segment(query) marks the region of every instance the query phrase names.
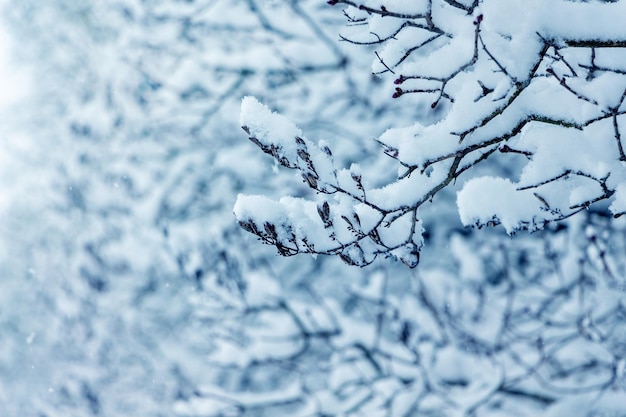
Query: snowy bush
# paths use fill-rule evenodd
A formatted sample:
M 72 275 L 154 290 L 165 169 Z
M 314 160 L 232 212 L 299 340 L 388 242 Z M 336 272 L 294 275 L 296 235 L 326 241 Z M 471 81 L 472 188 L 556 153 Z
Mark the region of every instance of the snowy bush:
M 388 100 L 372 101 L 383 86 L 365 73 L 350 70 L 367 56 L 345 52 L 330 40 L 342 18 L 324 4 L 309 2 L 207 1 L 202 2 L 160 1 L 18 1 L 5 8 L 7 24 L 20 46 L 15 52 L 33 78 L 32 97 L 2 115 L 0 183 L 1 293 L 0 415 L 154 415 L 169 410 L 172 403 L 192 396 L 196 386 L 216 381 L 215 365 L 206 358 L 220 346 L 219 337 L 230 317 L 248 313 L 246 302 L 260 296 L 259 281 L 273 288 L 307 279 L 313 269 L 319 276 L 343 274 L 336 266 L 305 262 L 271 265 L 272 252 L 251 242 L 231 216 L 237 193 L 253 188 L 267 193 L 286 184 L 240 136 L 237 118 L 241 97 L 254 93 L 316 133 L 340 129 L 333 113 L 338 112 L 355 127 L 340 130 L 355 139 L 366 129 L 398 122 L 406 113 Z M 368 158 L 368 146 L 351 147 L 351 157 Z M 238 337 L 257 329 L 250 318 Z M 268 378 L 280 382 L 282 374 L 274 371 Z
M 541 230 L 549 223 L 562 220 L 605 200 L 615 218 L 626 212 L 626 157 L 622 143 L 626 90 L 626 36 L 621 19 L 626 13 L 625 2 L 527 1 L 502 2 L 495 0 L 473 1 L 358 2 L 331 0 L 330 5 L 344 5 L 349 24 L 341 39 L 357 45 L 376 45 L 373 73 L 395 79 L 394 97 L 417 96 L 417 107 L 431 111 L 430 122 L 389 129 L 377 139 L 386 155 L 397 162 L 398 172 L 396 179 L 380 187 L 379 172 L 357 164 L 344 168 L 333 161 L 332 150 L 325 141 L 307 140 L 301 131 L 280 116 L 274 114 L 252 98 L 243 99 L 241 123 L 251 140 L 285 167 L 296 169 L 317 197 L 309 199 L 284 197 L 278 203 L 259 196 L 240 196 L 234 210 L 240 224 L 285 255 L 303 253 L 339 255 L 347 263 L 364 266 L 373 262 L 379 255 L 396 257 L 412 268 L 418 264 L 423 228 L 421 213 L 425 205 L 434 204 L 440 191 L 469 175 L 457 197 L 458 212 L 465 226 L 502 225 L 509 235 L 520 229 Z M 471 174 L 483 161 L 507 158 L 513 162 L 507 176 L 477 176 Z
M 468 1 L 432 2 L 432 20 L 409 16 L 417 2 L 356 3 L 347 9 L 350 25 L 341 36 L 365 47 L 335 40 L 346 16 L 320 1 L 202 0 L 50 0 L 14 0 L 5 13 L 33 81 L 33 97 L 2 117 L 0 187 L 0 415 L 7 416 L 341 416 L 620 416 L 625 402 L 625 217 L 612 219 L 605 205 L 593 205 L 578 215 L 512 239 L 494 229 L 463 229 L 456 207 L 457 191 L 470 179 L 465 191 L 496 181 L 517 197 L 516 181 L 532 155 L 512 151 L 514 139 L 451 182 L 413 214 L 394 219 L 392 213 L 373 231 L 380 214 L 371 204 L 389 182 L 389 205 L 396 201 L 398 166 L 406 202 L 415 200 L 415 178 L 429 179 L 439 171 L 412 167 L 408 143 L 394 145 L 392 137 L 445 124 L 463 87 L 454 77 L 468 77 L 470 66 L 431 92 L 407 92 L 425 79 L 407 77 L 398 93 L 392 80 L 421 73 L 400 71 L 400 67 L 431 49 L 410 50 L 414 31 L 439 27 L 447 33 L 438 42 L 463 34 L 434 12 L 472 6 Z M 236 205 L 245 227 L 287 255 L 303 251 L 337 253 L 340 257 L 280 257 L 238 226 L 231 214 L 238 192 L 259 195 Z M 422 260 L 419 269 L 404 268 L 401 263 L 380 262 L 362 270 L 340 262 L 364 264 L 373 260 L 372 250 L 415 264 L 419 247 Z M 458 13 L 472 35 L 487 30 L 487 9 Z M 595 77 L 607 72 L 606 49 L 597 49 Z M 376 142 L 367 138 L 418 120 L 424 126 L 390 131 Z M 255 140 L 246 141 L 237 125 L 243 96 L 242 122 Z M 467 105 L 497 105 L 487 96 Z M 408 56 L 396 66 L 393 48 Z M 366 69 L 374 55 L 377 78 Z M 258 147 L 276 158 L 273 167 Z M 285 176 L 279 166 L 294 168 Z
M 304 284 L 304 292 L 280 292 L 259 281 L 260 298 L 253 300 L 244 314 L 235 314 L 224 322 L 226 331 L 219 335 L 221 349 L 212 357 L 223 374 L 222 385 L 200 387 L 189 400 L 177 403 L 175 409 L 181 416 L 266 415 L 305 416 L 506 416 L 567 415 L 582 417 L 623 415 L 626 398 L 625 353 L 626 312 L 624 308 L 626 265 L 620 255 L 626 247 L 624 226 L 596 213 L 587 213 L 567 222 L 567 227 L 548 226 L 545 230 L 513 240 L 500 240 L 483 233 L 483 239 L 456 233 L 449 237 L 450 253 L 440 248 L 428 255 L 450 256 L 438 265 L 428 264 L 428 257 L 415 273 L 380 269 L 357 280 L 334 277 L 333 296 L 319 294 L 320 276 Z M 241 337 L 248 324 L 257 328 L 248 340 Z M 285 374 L 281 385 L 274 385 L 268 375 Z M 232 377 L 240 373 L 248 376 L 245 382 Z

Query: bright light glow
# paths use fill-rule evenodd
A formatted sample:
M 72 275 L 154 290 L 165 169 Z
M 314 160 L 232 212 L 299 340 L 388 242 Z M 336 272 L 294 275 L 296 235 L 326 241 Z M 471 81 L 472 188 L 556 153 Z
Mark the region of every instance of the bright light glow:
M 23 73 L 18 71 L 16 67 L 11 61 L 11 48 L 15 45 L 7 32 L 2 16 L 4 16 L 3 12 L 7 1 L 5 0 L 0 0 L 0 110 L 5 108 L 9 105 L 25 95 L 27 91 L 27 78 Z

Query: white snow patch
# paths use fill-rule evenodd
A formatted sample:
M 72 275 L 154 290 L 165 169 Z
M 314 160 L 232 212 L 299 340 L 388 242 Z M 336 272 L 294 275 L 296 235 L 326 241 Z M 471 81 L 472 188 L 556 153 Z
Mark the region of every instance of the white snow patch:
M 533 195 L 531 191 L 518 191 L 516 185 L 507 179 L 496 177 L 482 177 L 469 180 L 457 196 L 457 203 L 461 220 L 465 226 L 478 225 L 485 225 L 498 220 L 509 234 L 520 228 L 525 224 L 533 224 L 534 219 L 541 211 L 541 201 Z

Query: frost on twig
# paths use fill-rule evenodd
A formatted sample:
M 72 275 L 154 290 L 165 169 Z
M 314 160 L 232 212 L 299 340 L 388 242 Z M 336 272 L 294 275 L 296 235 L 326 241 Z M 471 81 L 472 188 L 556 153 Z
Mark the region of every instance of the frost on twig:
M 309 253 L 339 254 L 347 262 L 362 265 L 370 263 L 380 254 L 397 255 L 412 267 L 416 265 L 422 241 L 419 208 L 468 171 L 468 180 L 459 193 L 457 202 L 462 222 L 468 226 L 502 225 L 509 234 L 521 229 L 538 230 L 551 222 L 563 220 L 603 200 L 612 200 L 610 209 L 615 217 L 626 213 L 626 156 L 622 142 L 626 92 L 626 36 L 620 16 L 626 15 L 626 2 L 570 2 L 555 0 L 502 2 L 498 0 L 401 2 L 373 0 L 363 3 L 346 0 L 332 0 L 330 5 L 344 5 L 349 24 L 340 39 L 356 45 L 374 45 L 376 51 L 372 71 L 380 76 L 393 75 L 395 99 L 411 94 L 425 110 L 442 114 L 436 123 L 421 123 L 390 129 L 378 138 L 384 153 L 399 163 L 399 176 L 383 188 L 368 188 L 358 167 L 339 170 L 333 167 L 331 152 L 326 145 L 309 142 L 295 127 L 267 111 L 250 111 L 257 103 L 252 99 L 244 100 L 242 124 L 252 140 L 284 166 L 299 170 L 305 182 L 320 194 L 320 203 L 287 198 L 273 204 L 271 211 L 254 209 L 271 205 L 263 197 L 241 197 L 235 210 L 242 226 L 278 248 L 282 254 Z M 484 161 L 505 158 L 515 161 L 508 177 L 475 178 L 474 167 Z M 366 172 L 371 179 L 376 172 Z

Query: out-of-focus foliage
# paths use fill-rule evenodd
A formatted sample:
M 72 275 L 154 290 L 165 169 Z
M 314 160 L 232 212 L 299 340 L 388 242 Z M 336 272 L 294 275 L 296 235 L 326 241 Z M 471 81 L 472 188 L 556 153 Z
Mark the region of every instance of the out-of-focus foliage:
M 283 260 L 239 228 L 231 213 L 238 192 L 313 197 L 300 176 L 284 176 L 245 137 L 238 124 L 241 97 L 252 95 L 294 120 L 312 138 L 326 140 L 339 167 L 356 162 L 377 174 L 371 185 L 377 186 L 397 175 L 393 159 L 377 157 L 380 146 L 369 138 L 392 126 L 402 126 L 420 117 L 426 124 L 438 118 L 410 96 L 392 101 L 390 85 L 370 76 L 371 51 L 336 41 L 345 16 L 318 1 L 133 1 L 15 0 L 6 9 L 7 23 L 20 45 L 16 53 L 33 77 L 33 97 L 3 116 L 2 149 L 0 223 L 0 416 L 273 416 L 522 415 L 611 412 L 624 401 L 623 328 L 624 264 L 620 257 L 626 247 L 623 225 L 594 212 L 556 228 L 512 240 L 493 233 L 473 234 L 459 227 L 452 190 L 439 193 L 438 204 L 422 208 L 426 232 L 422 264 L 416 271 L 382 262 L 360 271 L 333 259 L 300 257 Z M 500 175 L 511 166 L 490 164 L 482 171 Z
M 208 355 L 220 345 L 214 333 L 223 327 L 221 317 L 245 308 L 251 287 L 261 280 L 275 286 L 294 285 L 322 266 L 306 260 L 277 266 L 268 264 L 275 254 L 250 243 L 232 218 L 231 209 L 237 194 L 253 181 L 255 189 L 285 188 L 304 191 L 298 182 L 275 175 L 243 138 L 237 120 L 241 96 L 257 94 L 322 135 L 338 131 L 356 140 L 366 128 L 382 129 L 398 120 L 406 110 L 376 96 L 382 85 L 366 73 L 350 70 L 360 62 L 332 42 L 338 19 L 324 4 L 250 1 L 192 2 L 170 1 L 91 1 L 13 2 L 4 9 L 13 35 L 19 42 L 15 53 L 33 75 L 34 95 L 2 120 L 15 127 L 2 137 L 11 165 L 3 173 L 4 209 L 2 224 L 4 243 L 2 294 L 2 415 L 29 415 L 38 412 L 48 415 L 169 415 L 172 402 L 190 397 L 199 382 L 210 383 L 217 375 Z M 371 145 L 344 146 L 346 158 L 366 158 Z M 215 312 L 208 319 L 202 309 Z

